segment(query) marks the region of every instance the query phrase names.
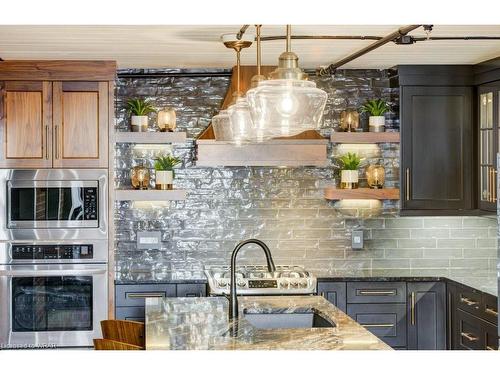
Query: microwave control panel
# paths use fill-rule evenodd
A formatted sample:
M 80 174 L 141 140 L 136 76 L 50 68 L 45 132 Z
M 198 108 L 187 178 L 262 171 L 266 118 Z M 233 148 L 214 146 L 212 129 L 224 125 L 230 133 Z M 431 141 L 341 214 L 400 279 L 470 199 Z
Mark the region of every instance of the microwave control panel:
M 12 259 L 25 260 L 60 260 L 83 259 L 93 259 L 93 245 L 89 244 L 67 245 L 32 245 L 14 244 L 12 247 Z
M 98 220 L 98 211 L 97 207 L 98 197 L 98 187 L 86 187 L 83 189 L 84 197 L 84 220 Z

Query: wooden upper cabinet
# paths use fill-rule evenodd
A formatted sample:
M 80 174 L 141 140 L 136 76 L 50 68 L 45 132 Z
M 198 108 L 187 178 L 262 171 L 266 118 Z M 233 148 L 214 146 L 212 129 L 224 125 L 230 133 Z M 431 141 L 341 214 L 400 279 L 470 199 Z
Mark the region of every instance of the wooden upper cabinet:
M 52 120 L 52 83 L 44 81 L 2 81 L 0 85 L 1 90 L 0 97 L 0 135 L 1 139 L 0 146 L 0 167 L 50 168 L 52 164 L 50 135 Z
M 53 89 L 54 159 L 53 164 L 55 168 L 82 167 L 107 168 L 108 144 L 108 129 L 109 107 L 108 94 L 109 86 L 108 82 L 53 82 Z
M 0 61 L 0 168 L 108 168 L 108 141 L 109 128 L 113 119 L 113 83 L 116 73 L 116 63 L 112 61 L 30 61 Z

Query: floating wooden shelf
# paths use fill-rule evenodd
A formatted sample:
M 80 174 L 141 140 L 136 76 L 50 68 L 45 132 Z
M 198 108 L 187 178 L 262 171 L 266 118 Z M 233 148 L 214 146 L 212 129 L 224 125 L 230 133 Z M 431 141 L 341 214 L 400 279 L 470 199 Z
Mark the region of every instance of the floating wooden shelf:
M 171 201 L 186 200 L 186 190 L 175 189 L 173 190 L 156 190 L 152 189 L 150 190 L 115 190 L 115 200 L 120 201 Z
M 336 143 L 400 143 L 400 132 L 331 132 L 331 142 Z
M 371 189 L 369 188 L 347 189 L 343 189 L 332 187 L 328 187 L 324 189 L 324 197 L 329 200 L 356 199 L 368 199 L 391 200 L 400 200 L 400 190 L 396 188 Z
M 114 138 L 116 142 L 121 143 L 155 144 L 182 143 L 186 143 L 186 132 L 115 132 Z

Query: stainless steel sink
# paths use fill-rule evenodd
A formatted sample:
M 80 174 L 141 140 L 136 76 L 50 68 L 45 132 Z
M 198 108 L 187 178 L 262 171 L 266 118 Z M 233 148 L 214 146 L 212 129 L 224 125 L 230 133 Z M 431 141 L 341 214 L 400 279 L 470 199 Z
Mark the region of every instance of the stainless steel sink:
M 254 328 L 261 329 L 300 329 L 323 328 L 331 328 L 335 327 L 335 323 L 325 318 L 313 309 L 303 309 L 299 310 L 289 311 L 272 310 L 263 312 L 261 311 L 243 310 L 243 316 Z

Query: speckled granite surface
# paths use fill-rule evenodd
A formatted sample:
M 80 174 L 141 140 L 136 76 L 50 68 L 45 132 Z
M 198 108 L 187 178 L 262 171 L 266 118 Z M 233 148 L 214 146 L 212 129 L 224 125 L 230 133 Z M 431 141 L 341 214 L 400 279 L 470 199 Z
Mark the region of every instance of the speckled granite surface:
M 198 349 L 229 350 L 261 350 L 278 349 L 301 350 L 391 350 L 391 348 L 322 297 L 316 296 L 296 296 L 292 297 L 239 297 L 240 311 L 249 310 L 253 312 L 300 311 L 305 308 L 312 309 L 324 318 L 334 323 L 335 328 L 287 329 L 262 330 L 254 328 L 244 317 L 233 323 L 228 322 L 228 300 L 223 297 L 197 298 L 146 298 L 146 349 L 151 350 L 169 349 L 174 350 Z

